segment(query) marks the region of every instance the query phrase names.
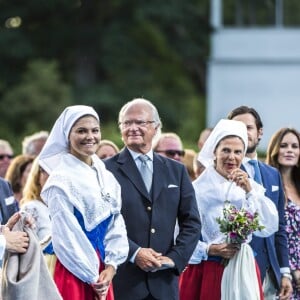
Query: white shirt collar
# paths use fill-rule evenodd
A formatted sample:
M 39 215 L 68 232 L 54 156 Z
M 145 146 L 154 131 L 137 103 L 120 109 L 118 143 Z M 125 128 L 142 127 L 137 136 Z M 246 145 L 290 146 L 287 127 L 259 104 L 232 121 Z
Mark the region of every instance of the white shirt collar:
M 137 152 L 136 152 L 128 148 L 129 151 L 133 159 L 136 161 L 136 159 L 142 154 Z M 147 153 L 144 154 L 146 155 L 151 159 L 149 160 L 153 161 L 153 151 L 152 149 Z
M 246 156 L 244 157 L 243 162 L 244 164 L 248 164 L 249 160 L 258 160 L 257 153 L 254 158 L 250 158 Z
M 243 164 L 246 170 L 246 171 L 251 178 L 254 178 L 254 171 L 255 173 L 253 165 L 252 165 L 248 162 L 251 160 L 258 160 L 257 153 L 254 158 L 250 158 L 245 156 L 243 160 Z

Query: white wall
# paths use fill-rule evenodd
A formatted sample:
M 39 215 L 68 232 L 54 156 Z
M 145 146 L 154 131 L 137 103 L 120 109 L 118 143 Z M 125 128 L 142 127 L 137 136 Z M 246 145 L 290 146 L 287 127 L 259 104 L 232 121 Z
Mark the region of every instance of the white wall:
M 214 126 L 220 118 L 226 117 L 229 111 L 238 106 L 245 105 L 254 107 L 261 115 L 264 126 L 264 134 L 260 146 L 260 150 L 265 150 L 272 134 L 281 127 L 292 126 L 300 130 L 300 34 L 300 30 L 292 29 L 221 29 L 212 35 L 212 47 L 210 60 L 208 65 L 207 88 L 207 126 Z

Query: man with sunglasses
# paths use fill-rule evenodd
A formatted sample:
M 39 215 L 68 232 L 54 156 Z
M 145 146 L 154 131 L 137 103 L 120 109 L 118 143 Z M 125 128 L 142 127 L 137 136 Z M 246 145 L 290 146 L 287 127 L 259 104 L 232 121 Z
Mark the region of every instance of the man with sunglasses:
M 9 165 L 10 165 L 11 161 L 13 157 L 13 151 L 11 146 L 8 141 L 0 139 L 0 177 L 4 178 Z
M 172 132 L 167 132 L 169 133 L 162 133 L 160 137 L 157 141 L 153 148 L 155 152 L 156 152 L 163 156 L 182 162 L 182 160 L 185 154 L 185 152 L 183 149 L 182 142 L 180 138 L 177 134 Z

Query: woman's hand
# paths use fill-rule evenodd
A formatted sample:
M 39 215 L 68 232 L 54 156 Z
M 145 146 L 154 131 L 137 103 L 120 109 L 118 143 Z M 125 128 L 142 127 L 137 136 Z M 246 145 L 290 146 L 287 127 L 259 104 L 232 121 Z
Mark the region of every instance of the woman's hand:
M 116 272 L 116 271 L 113 266 L 109 265 L 106 265 L 105 269 L 101 272 L 98 279 L 96 283 L 92 284 L 93 287 L 98 296 L 99 300 L 105 300 L 109 287 L 110 284 Z
M 292 275 L 295 282 L 296 287 L 299 292 L 300 290 L 300 270 L 294 270 L 296 271 L 292 271 Z
M 213 256 L 221 256 L 222 258 L 229 259 L 233 257 L 240 249 L 240 244 L 233 243 L 235 244 L 229 243 L 224 243 L 220 244 L 214 244 L 210 245 L 208 253 L 208 255 Z
M 228 177 L 228 179 L 236 183 L 236 185 L 240 187 L 245 190 L 246 193 L 249 193 L 251 190 L 252 189 L 250 183 L 249 178 L 247 173 L 242 170 L 238 168 L 234 170 L 233 170 L 231 174 Z

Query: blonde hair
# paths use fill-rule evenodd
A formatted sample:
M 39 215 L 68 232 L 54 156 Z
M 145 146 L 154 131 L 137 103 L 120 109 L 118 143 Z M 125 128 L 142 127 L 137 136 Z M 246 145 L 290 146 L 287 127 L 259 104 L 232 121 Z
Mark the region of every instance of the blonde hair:
M 103 146 L 107 145 L 112 147 L 115 151 L 117 154 L 119 151 L 119 149 L 117 145 L 113 142 L 110 140 L 104 139 L 100 141 L 98 148 L 96 152 Z
M 41 170 L 40 169 L 37 157 L 33 162 L 32 166 L 30 171 L 25 185 L 23 191 L 23 196 L 20 202 L 20 206 L 21 206 L 33 200 L 40 200 L 38 201 L 44 202 L 43 201 L 40 195 L 42 188 L 40 184 L 40 180 L 39 179 Z
M 197 155 L 197 153 L 192 149 L 185 149 L 185 154 L 183 157 L 182 162 L 186 167 L 191 180 L 197 179 L 196 178 L 196 176 L 194 168 L 194 160 Z

